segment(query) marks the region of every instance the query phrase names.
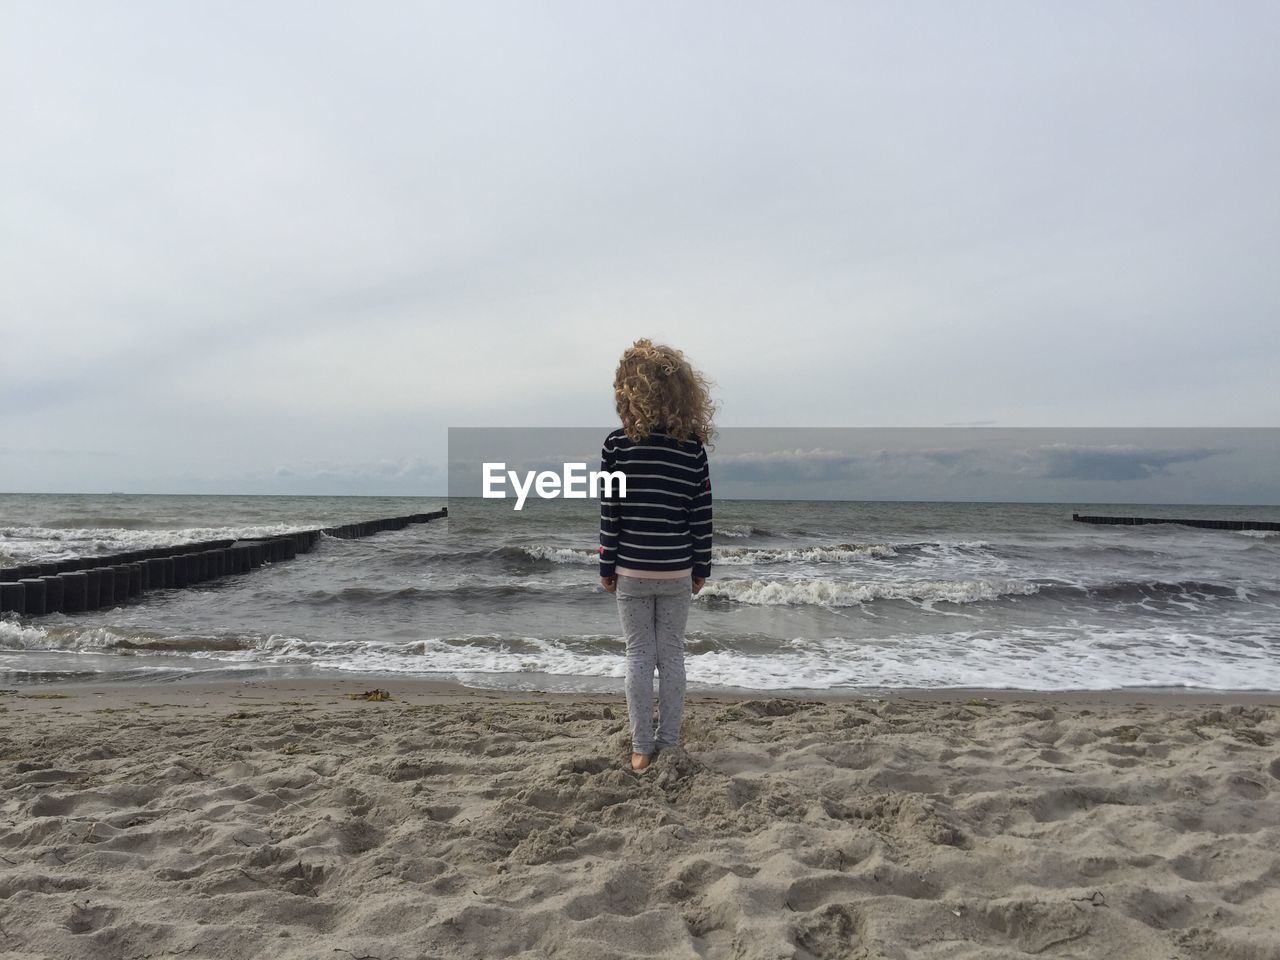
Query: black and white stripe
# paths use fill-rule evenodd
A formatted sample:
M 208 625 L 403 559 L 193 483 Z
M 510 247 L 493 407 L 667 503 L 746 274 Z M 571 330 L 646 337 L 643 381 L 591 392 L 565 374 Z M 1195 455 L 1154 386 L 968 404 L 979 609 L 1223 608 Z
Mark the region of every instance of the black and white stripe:
M 630 440 L 620 428 L 610 433 L 602 446 L 601 470 L 626 474 L 627 497 L 619 498 L 616 484 L 611 496 L 601 498 L 600 544 L 600 576 L 613 577 L 617 564 L 639 570 L 665 571 L 692 568 L 694 577 L 710 576 L 712 537 L 712 501 L 707 457 L 703 445 L 697 440 L 682 441 L 663 433 L 654 433 L 638 442 Z

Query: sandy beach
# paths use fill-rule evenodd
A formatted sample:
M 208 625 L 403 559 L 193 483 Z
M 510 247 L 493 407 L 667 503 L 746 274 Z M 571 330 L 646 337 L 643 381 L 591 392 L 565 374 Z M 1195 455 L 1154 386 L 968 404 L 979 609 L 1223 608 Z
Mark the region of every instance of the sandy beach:
M 1280 699 L 1273 695 L 1059 695 L 887 692 L 856 699 L 691 696 L 684 748 L 663 753 L 643 776 L 629 771 L 621 697 L 493 693 L 413 680 L 372 676 L 281 681 L 25 686 L 0 695 L 0 958 L 401 958 L 985 958 L 1046 957 L 1256 960 L 1280 956 Z M 395 699 L 379 703 L 350 696 L 383 688 Z

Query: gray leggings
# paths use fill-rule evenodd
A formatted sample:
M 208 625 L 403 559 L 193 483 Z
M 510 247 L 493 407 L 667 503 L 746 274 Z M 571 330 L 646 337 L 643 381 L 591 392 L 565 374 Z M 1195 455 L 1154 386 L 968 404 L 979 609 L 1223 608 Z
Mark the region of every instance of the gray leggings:
M 691 600 L 691 578 L 653 579 L 618 575 L 616 591 L 620 618 L 626 644 L 626 688 L 633 752 L 651 755 L 656 749 L 678 744 L 685 693 L 684 636 Z M 659 720 L 655 744 L 653 718 L 653 687 L 655 665 L 659 675 Z

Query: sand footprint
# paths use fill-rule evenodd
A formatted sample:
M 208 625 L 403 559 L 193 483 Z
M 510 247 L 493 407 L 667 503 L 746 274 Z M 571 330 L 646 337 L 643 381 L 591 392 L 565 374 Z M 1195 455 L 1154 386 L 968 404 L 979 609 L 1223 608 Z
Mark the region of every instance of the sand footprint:
M 852 904 L 832 903 L 815 914 L 804 917 L 796 924 L 793 930 L 796 945 L 816 958 L 841 958 L 851 956 L 854 946 L 864 939 L 865 920 Z

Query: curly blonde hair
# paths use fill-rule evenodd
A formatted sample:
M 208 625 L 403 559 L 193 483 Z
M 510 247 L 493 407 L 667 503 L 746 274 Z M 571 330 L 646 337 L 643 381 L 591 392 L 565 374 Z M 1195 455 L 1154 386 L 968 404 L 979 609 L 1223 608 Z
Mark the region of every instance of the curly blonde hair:
M 626 435 L 635 442 L 659 429 L 681 440 L 696 439 L 710 447 L 715 437 L 713 419 L 716 407 L 710 396 L 711 382 L 687 361 L 681 351 L 640 338 L 621 357 L 614 380 L 615 406 Z

